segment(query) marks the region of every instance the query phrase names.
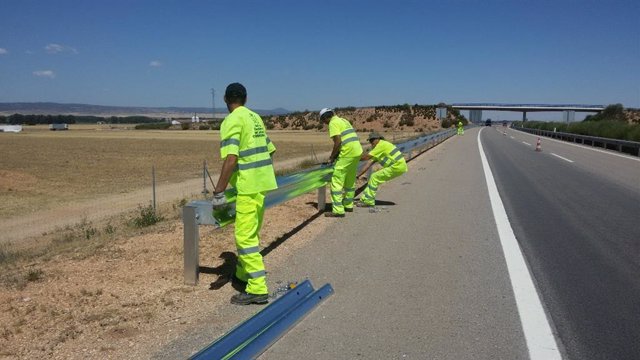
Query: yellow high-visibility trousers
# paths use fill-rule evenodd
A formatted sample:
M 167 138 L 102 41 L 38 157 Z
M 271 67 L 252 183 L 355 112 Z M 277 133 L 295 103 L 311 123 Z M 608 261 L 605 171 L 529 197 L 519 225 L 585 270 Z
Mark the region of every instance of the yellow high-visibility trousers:
M 350 158 L 339 157 L 335 163 L 330 185 L 332 202 L 332 212 L 336 214 L 345 214 L 345 208 L 349 209 L 353 208 L 353 202 L 355 194 L 355 184 L 357 173 L 358 164 L 361 158 L 359 157 L 348 157 Z
M 381 169 L 373 173 L 369 179 L 367 186 L 364 190 L 360 199 L 361 202 L 368 205 L 375 205 L 376 194 L 380 185 L 397 177 L 407 172 L 408 168 L 406 163 L 399 163 L 392 166 Z
M 238 255 L 238 260 L 236 268 L 236 277 L 241 280 L 246 281 L 247 285 L 245 291 L 251 294 L 268 294 L 265 268 L 259 246 L 260 238 L 259 233 L 263 222 L 265 193 L 257 193 L 255 194 L 238 194 L 236 200 L 235 238 Z

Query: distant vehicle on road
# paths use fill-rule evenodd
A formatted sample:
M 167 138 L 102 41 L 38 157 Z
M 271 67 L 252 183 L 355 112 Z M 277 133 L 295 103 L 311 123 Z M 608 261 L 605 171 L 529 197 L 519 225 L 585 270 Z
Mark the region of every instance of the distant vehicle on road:
M 503 121 L 502 124 L 502 126 L 506 127 L 507 125 L 507 121 Z
M 492 121 L 491 119 L 487 119 L 485 122 L 485 126 L 492 126 Z
M 51 124 L 50 123 L 49 128 L 51 131 L 62 130 L 68 130 L 68 124 L 64 123 L 60 123 L 62 124 Z

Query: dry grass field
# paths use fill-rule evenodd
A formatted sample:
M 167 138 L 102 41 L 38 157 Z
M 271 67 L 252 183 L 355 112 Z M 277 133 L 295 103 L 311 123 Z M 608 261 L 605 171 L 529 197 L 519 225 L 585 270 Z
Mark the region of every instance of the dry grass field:
M 92 200 L 109 195 L 126 193 L 151 186 L 152 176 L 151 166 L 155 166 L 157 185 L 176 183 L 202 176 L 202 164 L 205 159 L 212 174 L 218 173 L 219 165 L 219 131 L 201 131 L 133 130 L 131 125 L 121 125 L 111 129 L 106 125 L 71 125 L 70 131 L 49 131 L 47 126 L 25 127 L 24 131 L 18 134 L 0 133 L 0 218 L 11 218 L 79 201 Z M 308 131 L 270 131 L 269 136 L 277 147 L 275 161 L 306 157 L 312 158 L 312 154 L 330 151 L 331 143 L 326 132 Z M 403 134 L 390 134 L 388 138 L 401 138 Z M 367 134 L 361 133 L 360 137 L 364 140 Z
M 124 193 L 151 185 L 151 168 L 155 165 L 157 182 L 162 184 L 179 182 L 201 176 L 203 159 L 207 161 L 211 173 L 217 173 L 219 165 L 219 135 L 217 131 L 181 131 L 127 130 L 122 127 L 110 129 L 94 125 L 72 125 L 70 131 L 48 131 L 45 126 L 26 127 L 24 132 L 19 134 L 0 133 L 0 217 L 6 218 L 57 206 L 66 203 L 90 199 L 112 194 Z M 325 133 L 317 132 L 271 132 L 270 136 L 278 148 L 275 160 L 311 156 L 312 149 L 317 152 L 330 150 L 330 143 Z

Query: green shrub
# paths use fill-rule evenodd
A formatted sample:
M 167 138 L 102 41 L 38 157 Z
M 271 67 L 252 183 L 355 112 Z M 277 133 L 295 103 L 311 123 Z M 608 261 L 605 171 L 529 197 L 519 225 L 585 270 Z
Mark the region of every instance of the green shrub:
M 184 130 L 189 130 L 191 126 L 191 124 L 189 123 L 181 123 L 181 129 Z
M 150 226 L 155 224 L 165 219 L 156 212 L 152 206 L 149 205 L 145 207 L 141 206 L 138 207 L 139 212 L 138 216 L 132 220 L 132 225 L 137 228 L 141 228 Z
M 210 126 L 206 124 L 200 124 L 198 128 L 200 130 L 210 130 Z
M 43 278 L 44 274 L 44 272 L 40 269 L 30 269 L 27 274 L 26 276 L 26 280 L 29 282 L 34 282 L 39 280 Z

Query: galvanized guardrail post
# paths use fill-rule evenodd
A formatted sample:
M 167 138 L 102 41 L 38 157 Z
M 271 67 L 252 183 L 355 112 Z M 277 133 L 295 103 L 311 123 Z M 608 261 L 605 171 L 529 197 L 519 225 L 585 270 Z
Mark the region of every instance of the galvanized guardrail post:
M 186 285 L 195 285 L 198 283 L 199 275 L 199 231 L 196 216 L 196 207 L 190 204 L 183 207 L 184 240 L 184 280 Z
M 317 207 L 318 211 L 324 211 L 326 207 L 326 191 L 327 185 L 322 185 L 318 190 L 318 196 Z

